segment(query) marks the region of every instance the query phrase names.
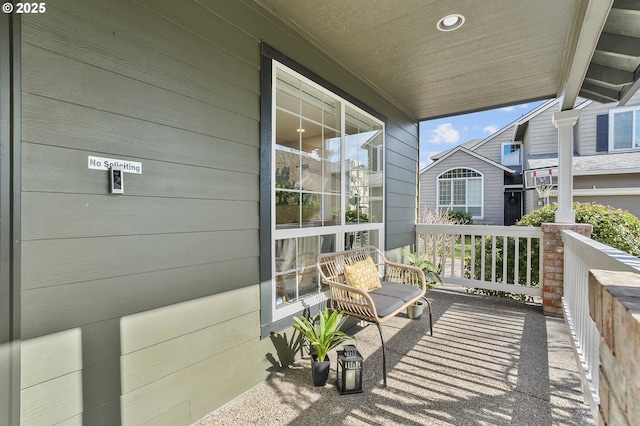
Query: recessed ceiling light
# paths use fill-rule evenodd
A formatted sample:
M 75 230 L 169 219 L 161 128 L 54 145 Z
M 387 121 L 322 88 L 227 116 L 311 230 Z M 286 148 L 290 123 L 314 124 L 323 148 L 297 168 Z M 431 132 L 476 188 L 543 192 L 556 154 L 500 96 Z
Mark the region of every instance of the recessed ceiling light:
M 464 16 L 459 14 L 452 14 L 444 17 L 439 20 L 437 24 L 437 28 L 441 31 L 451 31 L 461 27 L 464 24 L 465 20 Z
M 305 131 L 305 129 L 303 128 L 299 128 L 295 130 L 300 133 L 304 133 Z

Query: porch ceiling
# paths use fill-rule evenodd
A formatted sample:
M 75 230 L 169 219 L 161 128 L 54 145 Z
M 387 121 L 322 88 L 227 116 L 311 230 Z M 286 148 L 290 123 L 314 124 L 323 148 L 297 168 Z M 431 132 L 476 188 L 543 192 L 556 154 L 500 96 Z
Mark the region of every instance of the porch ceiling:
M 331 56 L 336 59 L 417 120 L 451 115 L 539 99 L 559 97 L 563 99 L 562 109 L 570 109 L 578 95 L 598 101 L 616 100 L 637 89 L 640 59 L 640 8 L 637 1 L 621 0 L 547 0 L 525 1 L 501 0 L 484 1 L 470 0 L 330 0 L 254 0 Z M 435 27 L 439 19 L 453 13 L 463 14 L 467 22 L 456 31 L 442 32 Z

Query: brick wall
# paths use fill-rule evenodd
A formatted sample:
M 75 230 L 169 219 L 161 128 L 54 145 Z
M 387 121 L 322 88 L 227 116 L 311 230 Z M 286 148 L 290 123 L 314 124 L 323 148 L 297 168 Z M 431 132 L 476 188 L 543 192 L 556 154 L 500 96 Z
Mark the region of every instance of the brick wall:
M 602 337 L 599 352 L 601 364 L 599 374 L 599 395 L 600 399 L 598 425 L 637 425 L 640 420 L 640 287 L 638 283 L 638 274 L 630 272 L 618 272 L 593 269 L 589 274 L 589 311 Z
M 541 227 L 544 234 L 543 241 L 543 276 L 542 280 L 543 290 L 543 311 L 545 315 L 554 316 L 563 316 L 562 300 L 564 284 L 564 245 L 562 241 L 562 230 L 570 230 L 587 237 L 590 237 L 593 229 L 592 225 L 583 224 L 544 223 Z

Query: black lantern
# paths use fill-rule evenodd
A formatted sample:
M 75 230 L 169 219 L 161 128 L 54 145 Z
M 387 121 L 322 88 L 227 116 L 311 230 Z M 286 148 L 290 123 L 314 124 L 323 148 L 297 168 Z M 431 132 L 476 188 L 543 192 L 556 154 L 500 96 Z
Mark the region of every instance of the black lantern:
M 337 387 L 341 394 L 346 394 L 359 393 L 363 392 L 362 387 L 362 381 L 363 359 L 361 355 L 353 345 L 345 345 L 342 351 L 337 351 L 338 358 L 337 369 Z

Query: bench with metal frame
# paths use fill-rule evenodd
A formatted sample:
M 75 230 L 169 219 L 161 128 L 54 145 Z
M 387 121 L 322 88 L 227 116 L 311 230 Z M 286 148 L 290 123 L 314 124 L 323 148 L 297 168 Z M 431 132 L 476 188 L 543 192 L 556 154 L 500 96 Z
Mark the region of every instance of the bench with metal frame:
M 433 336 L 431 305 L 425 296 L 427 288 L 424 272 L 418 267 L 388 261 L 379 249 L 369 246 L 341 252 L 323 253 L 317 256 L 317 267 L 323 283 L 330 287 L 331 309 L 342 311 L 351 316 L 376 324 L 382 341 L 383 369 L 383 385 L 387 387 L 386 370 L 386 354 L 385 341 L 381 325 L 398 314 L 405 311 L 407 307 L 421 299 L 425 301 L 428 307 L 430 332 Z M 381 288 L 367 291 L 356 288 L 348 284 L 344 272 L 344 264 L 352 265 L 358 262 L 365 261 L 368 257 L 372 258 L 381 274 Z

